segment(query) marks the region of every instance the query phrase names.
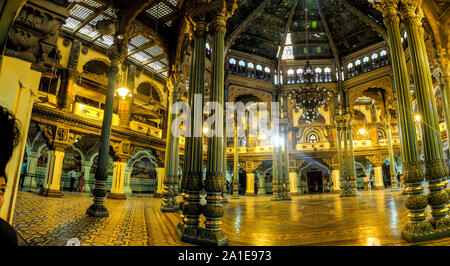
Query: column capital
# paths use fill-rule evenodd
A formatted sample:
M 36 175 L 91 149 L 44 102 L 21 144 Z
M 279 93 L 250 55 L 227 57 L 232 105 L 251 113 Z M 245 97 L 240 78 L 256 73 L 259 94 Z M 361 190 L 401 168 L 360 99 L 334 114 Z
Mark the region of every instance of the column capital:
M 406 23 L 418 26 L 422 26 L 423 13 L 419 12 L 417 12 L 420 7 L 422 3 L 422 0 L 401 0 L 402 4 L 401 13 L 402 18 L 405 22 Z
M 41 154 L 37 152 L 31 152 L 27 154 L 27 157 L 30 158 L 38 159 L 39 158 Z
M 394 24 L 398 24 L 399 22 L 399 18 L 397 14 L 398 10 L 398 4 L 399 0 L 380 0 L 382 1 L 378 2 L 373 1 L 372 4 L 373 7 L 381 12 L 383 16 L 383 23 L 386 25 L 394 23 Z
M 113 148 L 116 156 L 116 160 L 114 161 L 127 162 L 131 158 L 135 151 L 136 147 L 132 145 L 131 144 L 129 141 L 122 141 L 122 142 L 111 144 L 111 145 Z
M 118 39 L 114 40 L 114 44 L 107 50 L 107 53 L 106 53 L 111 62 L 111 68 L 120 64 L 124 61 L 127 54 L 126 51 L 123 50 L 121 43 L 124 40 L 116 40 Z
M 384 163 L 386 159 L 388 156 L 388 154 L 384 154 L 379 153 L 372 155 L 368 156 L 364 156 L 375 166 L 373 167 L 381 167 Z
M 202 20 L 198 21 L 199 22 L 194 23 L 194 30 L 193 30 L 195 38 L 205 37 L 207 32 L 208 28 L 206 21 Z
M 83 167 L 91 167 L 93 164 L 93 162 L 87 161 L 81 161 L 82 168 Z
M 254 173 L 255 171 L 262 163 L 261 161 L 248 161 L 244 164 L 245 168 L 244 168 L 247 173 Z
M 51 150 L 65 151 L 65 150 L 73 145 L 77 140 L 77 139 L 81 138 L 81 135 L 71 131 L 70 129 L 58 126 L 44 124 L 40 124 L 39 127 L 43 134 L 44 139 Z

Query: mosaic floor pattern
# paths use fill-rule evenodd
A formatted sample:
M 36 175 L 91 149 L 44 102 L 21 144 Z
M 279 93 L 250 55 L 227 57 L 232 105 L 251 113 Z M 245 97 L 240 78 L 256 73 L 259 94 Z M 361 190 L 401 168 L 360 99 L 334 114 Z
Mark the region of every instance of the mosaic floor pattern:
M 258 197 L 242 197 L 236 201 L 227 196 L 229 203 L 225 205 L 225 213 L 222 228 L 229 238 L 229 245 L 237 246 L 246 245 L 340 245 L 411 245 L 400 238 L 401 229 L 408 220 L 408 212 L 404 207 L 405 196 L 398 192 L 392 193 L 388 190 L 360 192 L 360 196 L 356 198 L 341 198 L 335 194 L 306 195 L 293 197 L 292 201 L 272 202 L 270 196 Z M 178 240 L 174 229 L 179 220 L 179 213 L 162 213 L 159 208 L 162 200 L 157 198 L 139 198 L 131 197 L 124 201 L 106 199 L 105 204 L 111 214 L 108 218 L 93 218 L 86 215 L 85 211 L 92 203 L 91 197 L 75 193 L 68 193 L 61 199 L 45 198 L 32 193 L 19 192 L 14 217 L 14 225 L 21 236 L 30 246 L 65 246 L 68 239 L 78 238 L 83 246 L 166 246 L 189 245 Z M 450 245 L 450 238 L 445 238 L 440 240 L 425 242 L 416 245 Z

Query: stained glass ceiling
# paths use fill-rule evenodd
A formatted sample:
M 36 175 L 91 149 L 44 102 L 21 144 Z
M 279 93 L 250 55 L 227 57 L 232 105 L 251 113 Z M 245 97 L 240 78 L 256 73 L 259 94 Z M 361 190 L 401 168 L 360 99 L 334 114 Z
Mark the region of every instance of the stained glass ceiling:
M 113 43 L 113 36 L 108 35 L 102 36 L 96 29 L 96 25 L 98 21 L 117 18 L 115 9 L 106 6 L 93 0 L 78 0 L 70 4 L 68 8 L 70 15 L 63 27 L 65 32 L 90 42 L 107 50 Z M 168 65 L 168 59 L 162 48 L 155 44 L 151 36 L 138 35 L 131 39 L 128 45 L 128 54 L 127 59 L 137 65 L 140 66 L 164 79 L 167 77 Z M 144 12 L 149 18 L 169 28 L 173 26 L 173 20 L 178 12 L 177 8 L 178 0 L 162 0 L 153 2 Z

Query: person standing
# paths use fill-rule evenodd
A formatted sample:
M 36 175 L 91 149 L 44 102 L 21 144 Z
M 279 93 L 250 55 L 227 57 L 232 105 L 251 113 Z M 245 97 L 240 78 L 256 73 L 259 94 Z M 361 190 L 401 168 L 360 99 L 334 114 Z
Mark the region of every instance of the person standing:
M 73 191 L 76 178 L 76 174 L 75 169 L 74 167 L 68 174 L 68 175 L 70 182 L 70 187 L 69 191 L 71 192 Z
M 19 189 L 23 190 L 23 186 L 25 178 L 27 171 L 27 161 L 26 158 L 22 164 L 21 168 L 21 172 L 19 184 Z
M 363 180 L 364 184 L 364 190 L 368 190 L 369 182 L 368 178 L 366 177 L 368 176 L 364 176 Z
M 84 188 L 85 180 L 84 174 L 82 173 L 79 178 L 78 189 L 81 192 L 83 192 Z

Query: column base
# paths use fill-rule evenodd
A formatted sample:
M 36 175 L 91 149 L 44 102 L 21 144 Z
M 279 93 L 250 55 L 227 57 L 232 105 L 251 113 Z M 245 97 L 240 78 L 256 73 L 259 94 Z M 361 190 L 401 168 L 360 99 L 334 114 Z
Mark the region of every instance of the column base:
M 340 194 L 341 192 L 341 190 L 334 190 L 330 193 L 335 194 Z
M 375 190 L 383 190 L 386 188 L 383 186 L 375 186 Z
M 46 197 L 61 198 L 63 195 L 61 191 L 59 190 L 46 189 L 42 188 L 39 194 L 42 196 Z
M 97 206 L 94 204 L 90 206 L 86 212 L 89 216 L 96 217 L 109 217 L 109 213 L 105 206 Z
M 201 228 L 197 231 L 198 235 L 198 244 L 202 245 L 211 246 L 222 246 L 226 245 L 228 241 L 228 237 L 227 236 L 221 229 L 219 230 L 210 230 Z
M 291 196 L 297 196 L 300 194 L 297 192 L 291 192 L 291 194 L 290 192 Z
M 397 188 L 391 188 L 391 192 L 398 192 L 401 191 Z
M 182 242 L 200 245 L 213 246 L 222 246 L 227 244 L 228 238 L 225 233 L 221 230 L 213 231 L 204 229 L 199 227 L 195 228 L 184 227 L 183 223 L 179 223 L 175 230 L 177 236 Z
M 222 203 L 229 203 L 228 199 L 224 196 L 221 202 Z
M 280 198 L 276 198 L 272 197 L 271 200 L 274 201 L 281 201 L 284 199 Z
M 232 195 L 231 199 L 238 199 L 241 198 L 237 195 Z
M 122 200 L 126 200 L 127 198 L 125 194 L 117 193 L 109 193 L 108 196 L 108 198 L 113 199 Z
M 254 192 L 253 193 L 249 193 L 247 192 L 246 191 L 245 196 L 256 196 Z
M 414 227 L 414 225 L 408 224 L 408 225 L 404 227 L 401 234 L 403 239 L 409 242 L 414 242 L 412 243 L 419 242 L 433 240 L 444 238 L 450 236 L 450 228 L 448 228 L 437 230 L 432 230 L 434 229 L 429 230 L 430 226 L 432 228 L 431 223 L 428 228 L 423 228 L 422 233 L 421 230 Z M 418 232 L 413 232 L 415 231 L 420 231 Z
M 177 212 L 179 209 L 180 211 L 179 206 L 173 206 L 175 205 L 167 206 L 161 205 L 160 209 L 161 209 L 162 212 Z
M 200 244 L 200 239 L 199 239 L 197 231 L 201 229 L 202 228 L 193 228 L 183 227 L 185 226 L 181 223 L 179 223 L 176 228 L 175 230 L 176 234 L 180 240 L 181 241 L 187 243 L 196 244 Z

